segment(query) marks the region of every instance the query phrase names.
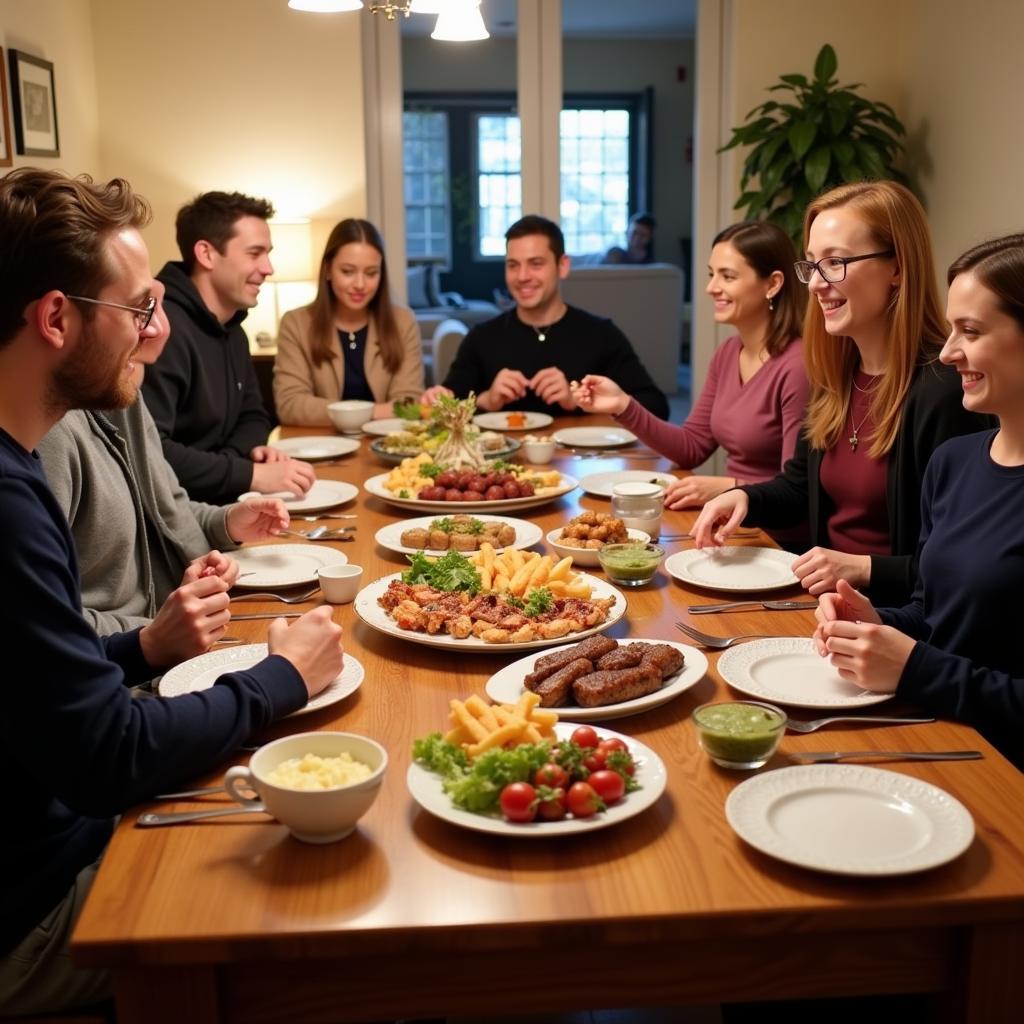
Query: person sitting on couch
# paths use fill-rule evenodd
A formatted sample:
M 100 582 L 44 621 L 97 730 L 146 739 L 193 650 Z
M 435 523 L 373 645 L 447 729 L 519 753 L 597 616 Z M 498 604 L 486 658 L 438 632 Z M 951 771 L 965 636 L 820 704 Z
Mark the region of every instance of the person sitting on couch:
M 506 231 L 505 276 L 515 307 L 471 329 L 463 341 L 443 383 L 425 391 L 421 400 L 429 405 L 441 394 L 463 397 L 475 391 L 479 409 L 546 412 L 557 415 L 573 411 L 576 406 L 570 384 L 589 374 L 601 374 L 619 382 L 644 407 L 662 419 L 668 415 L 668 403 L 622 332 L 611 321 L 567 305 L 561 297 L 560 282 L 569 275 L 570 263 L 559 226 L 540 215 L 527 215 Z
M 608 249 L 601 262 L 607 264 L 647 264 L 653 262 L 653 237 L 656 221 L 651 214 L 644 212 L 637 212 L 630 218 L 627 231 L 627 247 L 614 246 Z

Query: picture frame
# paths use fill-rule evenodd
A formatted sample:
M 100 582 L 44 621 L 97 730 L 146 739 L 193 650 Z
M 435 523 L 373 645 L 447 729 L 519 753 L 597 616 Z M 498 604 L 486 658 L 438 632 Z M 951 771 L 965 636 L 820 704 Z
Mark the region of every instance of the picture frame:
M 15 143 L 18 155 L 57 157 L 60 155 L 54 73 L 54 66 L 51 62 L 11 48 L 8 53 L 10 70 Z
M 10 129 L 10 120 L 6 82 L 7 78 L 3 56 L 3 48 L 0 46 L 0 167 L 9 167 L 13 165 L 13 147 Z

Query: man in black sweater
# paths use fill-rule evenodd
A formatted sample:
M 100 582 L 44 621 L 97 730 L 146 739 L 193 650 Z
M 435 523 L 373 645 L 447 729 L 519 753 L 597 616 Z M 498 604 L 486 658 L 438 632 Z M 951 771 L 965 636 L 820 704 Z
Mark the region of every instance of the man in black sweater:
M 666 419 L 669 404 L 637 356 L 625 335 L 609 320 L 566 305 L 561 296 L 560 281 L 568 276 L 570 266 L 561 229 L 551 220 L 531 214 L 514 223 L 506 233 L 505 280 L 516 307 L 471 329 L 464 339 L 443 383 L 424 392 L 423 401 L 429 404 L 442 394 L 464 397 L 474 390 L 479 409 L 547 412 L 555 415 L 576 409 L 569 383 L 590 373 L 608 376 L 652 413 Z
M 242 324 L 248 309 L 256 305 L 261 284 L 274 271 L 270 262 L 271 238 L 267 220 L 274 215 L 271 203 L 238 193 L 209 192 L 199 195 L 177 213 L 176 231 L 182 262 L 168 262 L 157 277 L 167 288 L 164 303 L 172 333 L 161 360 L 147 371 L 142 393 L 159 431 L 166 458 L 193 500 L 226 505 L 249 489 L 265 493 L 287 491 L 304 496 L 316 478 L 312 467 L 265 445 L 271 425 L 265 409 Z

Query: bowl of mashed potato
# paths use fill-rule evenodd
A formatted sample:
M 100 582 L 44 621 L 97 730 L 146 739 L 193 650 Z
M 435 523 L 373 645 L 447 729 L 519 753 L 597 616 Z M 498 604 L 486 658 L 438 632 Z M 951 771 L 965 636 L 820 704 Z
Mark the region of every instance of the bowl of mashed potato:
M 311 843 L 327 843 L 339 840 L 349 835 L 377 797 L 388 761 L 385 749 L 373 740 L 356 734 L 337 732 L 310 732 L 285 737 L 261 747 L 252 757 L 248 767 L 234 766 L 225 777 L 225 790 L 239 803 L 262 809 L 276 818 L 298 839 Z

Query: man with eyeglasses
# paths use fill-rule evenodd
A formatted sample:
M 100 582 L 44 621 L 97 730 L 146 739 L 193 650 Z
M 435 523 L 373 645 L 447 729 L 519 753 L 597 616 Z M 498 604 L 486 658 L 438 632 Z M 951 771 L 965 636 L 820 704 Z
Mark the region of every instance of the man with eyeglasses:
M 262 282 L 274 272 L 270 261 L 271 237 L 267 221 L 275 213 L 270 202 L 238 193 L 210 192 L 199 195 L 177 213 L 176 234 L 182 260 L 167 263 L 157 276 L 166 288 L 165 305 L 172 332 L 163 359 L 146 374 L 142 392 L 162 438 L 166 459 L 193 500 L 226 505 L 245 491 L 306 493 L 316 479 L 311 465 L 291 458 L 266 444 L 271 424 L 265 408 L 242 324 L 248 310 L 256 305 Z
M 289 624 L 282 618 L 270 625 L 268 658 L 246 671 L 227 673 L 207 692 L 134 701 L 126 684 L 172 666 L 177 657 L 162 645 L 157 625 L 100 639 L 82 616 L 73 538 L 32 451 L 44 434 L 70 408 L 117 408 L 135 400 L 134 360 L 151 324 L 154 281 L 140 230 L 149 219 L 149 206 L 120 178 L 102 185 L 56 172 L 19 167 L 0 181 L 0 428 L 0 647 L 28 672 L 7 675 L 0 725 L 0 776 L 9 780 L 5 809 L 10 825 L 0 835 L 0 1016 L 51 1012 L 95 1002 L 109 995 L 109 978 L 102 972 L 76 970 L 70 963 L 66 946 L 117 815 L 128 807 L 224 764 L 255 732 L 301 707 L 343 667 L 339 629 L 324 606 Z M 193 596 L 207 608 L 199 628 L 209 643 L 222 634 L 229 617 L 225 557 L 215 553 L 193 569 Z

